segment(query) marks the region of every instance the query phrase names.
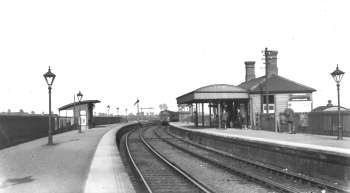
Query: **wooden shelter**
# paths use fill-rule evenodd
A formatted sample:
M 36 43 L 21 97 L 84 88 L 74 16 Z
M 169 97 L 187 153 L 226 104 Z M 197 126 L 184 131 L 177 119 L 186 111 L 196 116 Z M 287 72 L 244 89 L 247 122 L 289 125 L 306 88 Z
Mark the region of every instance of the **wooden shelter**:
M 78 102 L 74 102 L 63 106 L 59 108 L 59 113 L 64 110 L 73 110 L 73 119 L 74 125 L 78 124 L 84 126 L 86 126 L 88 129 L 93 127 L 93 109 L 95 104 L 101 102 L 98 100 L 85 100 Z
M 204 112 L 205 106 L 203 105 L 207 104 L 209 110 L 208 125 L 209 127 L 216 126 L 220 128 L 225 127 L 229 127 L 234 124 L 235 121 L 238 117 L 238 110 L 244 117 L 248 118 L 248 109 L 249 99 L 247 90 L 233 85 L 225 84 L 214 84 L 199 88 L 193 91 L 183 95 L 177 98 L 177 105 L 188 105 L 191 112 L 192 119 L 196 127 L 198 127 L 199 119 L 201 118 L 202 127 L 206 126 L 205 125 L 205 116 Z

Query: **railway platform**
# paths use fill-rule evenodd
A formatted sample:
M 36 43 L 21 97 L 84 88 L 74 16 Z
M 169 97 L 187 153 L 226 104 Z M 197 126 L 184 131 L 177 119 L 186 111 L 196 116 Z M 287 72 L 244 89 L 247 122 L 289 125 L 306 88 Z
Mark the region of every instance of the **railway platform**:
M 283 133 L 277 133 L 269 131 L 255 130 L 230 129 L 204 128 L 196 128 L 192 125 L 175 122 L 171 124 L 170 132 L 180 137 L 205 146 L 219 150 L 244 159 L 260 163 L 284 172 L 292 174 L 296 176 L 302 175 L 315 180 L 342 186 L 346 189 L 350 191 L 350 138 L 346 137 L 342 140 L 337 140 L 337 136 L 330 136 L 306 134 L 299 133 L 295 134 Z
M 50 193 L 84 193 L 96 192 L 105 193 L 116 192 L 127 193 L 134 192 L 133 188 L 125 170 L 121 160 L 119 156 L 119 152 L 115 143 L 115 134 L 121 128 L 131 123 L 120 123 L 116 124 L 101 126 L 79 133 L 76 130 L 56 135 L 54 135 L 54 145 L 48 146 L 46 137 L 0 150 L 0 193 L 27 193 Z
M 350 157 L 350 137 L 344 137 L 343 140 L 337 140 L 337 136 L 332 136 L 318 135 L 298 133 L 294 134 L 284 133 L 278 133 L 269 131 L 257 130 L 246 130 L 231 128 L 224 129 L 212 128 L 194 128 L 194 126 L 189 124 L 177 122 L 174 122 L 170 125 L 181 128 L 218 136 L 232 138 L 237 138 L 252 141 L 269 143 L 288 147 L 308 149 L 314 151 L 321 152 L 325 152 Z

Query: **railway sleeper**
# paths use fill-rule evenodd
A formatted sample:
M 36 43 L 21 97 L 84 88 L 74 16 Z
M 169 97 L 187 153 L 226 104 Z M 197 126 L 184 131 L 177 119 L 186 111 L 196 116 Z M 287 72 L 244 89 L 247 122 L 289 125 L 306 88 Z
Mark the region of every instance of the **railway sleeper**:
M 200 155 L 198 155 L 184 148 L 180 147 L 177 145 L 167 141 L 164 138 L 164 141 L 194 156 L 204 160 L 219 167 L 230 171 L 249 180 L 250 181 L 256 182 L 260 184 L 264 185 L 268 184 L 268 187 L 274 187 L 271 189 L 275 189 L 277 190 L 282 189 L 284 193 L 285 192 L 293 193 L 297 193 L 299 192 L 297 189 L 291 188 L 282 184 L 278 183 L 275 182 L 265 177 L 262 177 L 250 172 L 246 172 L 238 168 L 232 168 L 228 166 L 223 165 L 215 160 L 208 158 L 206 158 Z

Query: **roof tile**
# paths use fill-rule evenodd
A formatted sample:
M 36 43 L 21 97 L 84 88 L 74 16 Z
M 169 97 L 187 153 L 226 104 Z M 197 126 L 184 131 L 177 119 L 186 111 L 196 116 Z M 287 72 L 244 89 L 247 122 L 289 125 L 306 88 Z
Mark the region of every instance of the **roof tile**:
M 316 90 L 312 88 L 280 76 L 276 75 L 277 76 L 272 76 L 267 79 L 263 76 L 258 78 L 253 79 L 249 81 L 241 83 L 239 86 L 248 90 L 252 93 L 257 93 L 262 91 L 262 90 L 274 93 L 296 93 L 305 92 L 307 93 L 316 91 Z

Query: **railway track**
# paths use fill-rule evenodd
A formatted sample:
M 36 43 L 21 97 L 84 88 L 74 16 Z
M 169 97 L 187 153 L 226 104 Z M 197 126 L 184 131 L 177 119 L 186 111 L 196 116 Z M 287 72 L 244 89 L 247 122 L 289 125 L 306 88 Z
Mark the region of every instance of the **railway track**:
M 213 192 L 213 191 L 184 171 L 177 167 L 177 165 L 168 160 L 156 150 L 144 139 L 142 133 L 144 128 L 141 128 L 128 133 L 125 140 L 125 144 L 127 153 L 132 166 L 138 177 L 144 186 L 145 192 L 153 193 L 162 192 L 160 193 L 175 192 L 179 193 L 184 192 L 191 192 L 195 193 L 198 192 L 209 193 Z
M 158 129 L 154 132 L 157 136 L 167 143 L 185 152 L 208 162 L 233 173 L 244 177 L 250 180 L 281 192 L 299 193 L 302 192 L 340 192 L 350 192 L 348 188 L 340 185 L 335 185 L 327 182 L 301 175 L 296 174 L 285 170 L 280 170 L 271 166 L 249 160 L 243 159 L 221 151 L 185 140 L 174 135 L 168 132 L 164 132 L 164 129 Z

